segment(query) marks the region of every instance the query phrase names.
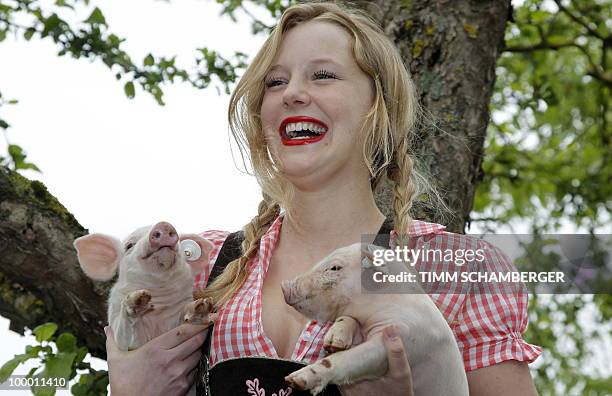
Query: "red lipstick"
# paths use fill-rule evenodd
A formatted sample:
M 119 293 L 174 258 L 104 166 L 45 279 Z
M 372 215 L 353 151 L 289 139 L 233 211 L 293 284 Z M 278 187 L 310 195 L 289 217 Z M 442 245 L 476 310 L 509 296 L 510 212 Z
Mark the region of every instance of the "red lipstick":
M 292 116 L 294 117 L 289 117 L 283 120 L 279 128 L 279 133 L 281 137 L 281 141 L 283 145 L 290 146 L 295 146 L 309 144 L 317 142 L 322 140 L 328 129 L 327 125 L 318 119 L 307 116 Z M 325 131 L 320 134 L 311 137 L 299 139 L 293 139 L 288 136 L 286 130 L 286 126 L 292 123 L 311 123 L 316 125 L 325 129 Z

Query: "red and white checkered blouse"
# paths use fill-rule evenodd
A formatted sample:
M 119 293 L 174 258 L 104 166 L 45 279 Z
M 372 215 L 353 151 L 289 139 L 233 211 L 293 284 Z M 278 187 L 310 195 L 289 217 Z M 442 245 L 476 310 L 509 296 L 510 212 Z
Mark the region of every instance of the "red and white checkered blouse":
M 521 336 L 528 324 L 527 304 L 529 296 L 525 293 L 467 293 L 464 289 L 461 293 L 429 294 L 450 324 L 462 354 L 466 372 L 510 360 L 533 362 L 543 350 L 524 341 Z M 261 306 L 263 281 L 280 234 L 283 216 L 281 215 L 274 221 L 261 239 L 258 254 L 249 261 L 249 275 L 243 286 L 220 312 L 213 331 L 210 360 L 211 366 L 226 359 L 250 356 L 264 356 L 279 358 L 272 343 L 263 331 Z M 445 226 L 414 220 L 409 231 L 410 248 L 447 249 L 473 249 L 482 248 L 485 252 L 485 261 L 478 263 L 479 269 L 501 271 L 514 269 L 513 264 L 501 251 L 488 243 L 469 236 L 445 232 Z M 311 320 L 304 328 L 292 353 L 291 360 L 312 363 L 325 356 L 323 345 L 324 336 L 332 323 L 319 323 Z M 200 288 L 204 287 L 222 245 L 229 232 L 212 230 L 200 234 L 214 244 L 214 249 L 209 253 L 210 265 L 195 278 L 195 287 Z M 419 271 L 435 271 L 435 263 L 416 263 L 415 269 Z M 397 235 L 394 230 L 391 235 L 392 248 Z

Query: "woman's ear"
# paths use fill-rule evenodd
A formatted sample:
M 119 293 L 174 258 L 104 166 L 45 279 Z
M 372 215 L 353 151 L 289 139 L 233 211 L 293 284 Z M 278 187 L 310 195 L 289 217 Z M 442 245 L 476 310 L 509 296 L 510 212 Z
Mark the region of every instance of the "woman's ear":
M 120 261 L 123 255 L 123 250 L 120 241 L 114 237 L 102 234 L 91 234 L 76 239 L 73 244 L 77 252 L 78 260 L 82 269 L 89 278 L 100 281 L 106 281 L 111 279 L 114 275 L 118 267 Z
M 204 238 L 196 234 L 181 234 L 179 237 L 180 241 L 187 240 L 192 240 L 197 243 L 201 250 L 201 254 L 199 258 L 191 261 L 187 259 L 187 263 L 190 267 L 192 274 L 194 277 L 201 272 L 208 266 L 209 262 L 209 254 L 214 246 L 211 242 Z

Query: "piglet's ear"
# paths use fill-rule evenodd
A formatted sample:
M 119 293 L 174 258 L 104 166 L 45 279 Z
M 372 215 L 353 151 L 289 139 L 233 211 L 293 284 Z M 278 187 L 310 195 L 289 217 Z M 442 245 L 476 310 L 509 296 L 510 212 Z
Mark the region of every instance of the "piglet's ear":
M 193 276 L 197 275 L 207 267 L 209 263 L 209 254 L 214 246 L 211 242 L 204 238 L 196 234 L 181 234 L 178 238 L 182 241 L 187 239 L 195 241 L 199 246 L 202 251 L 201 255 L 198 259 L 191 261 L 188 260 L 187 263 L 190 267 Z
M 104 281 L 109 280 L 114 276 L 123 253 L 120 241 L 113 237 L 101 234 L 91 234 L 79 238 L 74 241 L 74 246 L 77 251 L 78 260 L 82 269 L 86 275 L 95 280 Z

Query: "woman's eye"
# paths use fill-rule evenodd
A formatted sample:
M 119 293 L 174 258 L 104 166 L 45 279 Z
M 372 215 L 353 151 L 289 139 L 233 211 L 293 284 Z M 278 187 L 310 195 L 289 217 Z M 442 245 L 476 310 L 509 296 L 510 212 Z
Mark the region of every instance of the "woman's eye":
M 134 245 L 134 243 L 132 242 L 128 242 L 125 246 L 125 250 L 126 252 L 130 250 Z
M 273 77 L 272 77 L 265 80 L 265 85 L 268 89 L 269 88 L 282 84 L 284 81 L 281 79 Z
M 324 70 L 320 70 L 316 72 L 315 71 L 314 76 L 318 79 L 336 79 L 338 78 L 336 74 L 335 73 Z

